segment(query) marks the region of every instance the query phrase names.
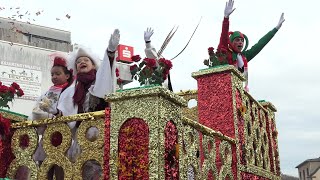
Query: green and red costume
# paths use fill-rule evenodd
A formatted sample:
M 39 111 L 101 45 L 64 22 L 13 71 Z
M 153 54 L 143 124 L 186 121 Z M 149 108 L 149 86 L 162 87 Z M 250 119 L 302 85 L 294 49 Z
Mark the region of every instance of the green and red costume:
M 239 69 L 245 75 L 246 79 L 246 88 L 247 90 L 248 80 L 248 62 L 254 58 L 274 36 L 278 30 L 275 28 L 270 31 L 265 35 L 254 45 L 248 50 L 246 50 L 249 43 L 245 35 L 238 31 L 229 33 L 229 18 L 224 18 L 222 27 L 222 31 L 220 39 L 220 42 L 217 49 L 220 50 L 226 50 L 227 54 L 228 62 L 231 65 L 233 65 Z M 234 47 L 231 44 L 233 40 L 238 37 L 243 37 L 246 41 L 246 45 L 244 49 L 240 52 Z M 244 62 L 242 67 L 238 66 L 239 59 Z M 232 35 L 229 37 L 230 33 Z

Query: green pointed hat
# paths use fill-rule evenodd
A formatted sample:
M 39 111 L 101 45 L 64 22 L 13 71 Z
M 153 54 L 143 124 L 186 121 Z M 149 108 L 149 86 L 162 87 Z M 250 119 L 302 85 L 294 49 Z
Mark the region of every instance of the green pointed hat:
M 235 38 L 240 37 L 244 39 L 245 39 L 246 43 L 245 41 L 245 48 L 241 51 L 245 51 L 247 49 L 249 42 L 247 36 L 239 31 L 234 31 L 236 32 L 229 32 L 229 36 L 230 44 L 232 43 Z

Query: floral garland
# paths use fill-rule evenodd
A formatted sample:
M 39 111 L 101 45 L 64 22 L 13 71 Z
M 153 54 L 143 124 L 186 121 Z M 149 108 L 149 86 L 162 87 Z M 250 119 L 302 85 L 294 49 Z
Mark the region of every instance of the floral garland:
M 10 120 L 3 117 L 1 113 L 0 116 L 0 139 L 4 139 L 10 134 L 10 130 L 11 126 Z
M 223 49 L 217 49 L 216 53 L 215 51 L 214 53 L 214 49 L 213 47 L 209 47 L 208 49 L 209 59 L 205 59 L 204 61 L 204 65 L 209 66 L 207 67 L 212 67 L 221 65 L 228 64 L 227 57 L 227 50 Z
M 158 60 L 153 59 L 149 58 L 144 58 L 140 63 L 141 57 L 138 55 L 134 55 L 136 56 L 132 56 L 132 61 L 137 63 L 140 62 L 137 66 L 137 64 L 130 66 L 130 71 L 133 79 L 140 81 L 140 85 L 152 85 L 150 84 L 157 85 L 161 85 L 167 78 L 171 68 L 172 68 L 172 62 L 163 58 L 161 58 Z
M 165 179 L 168 180 L 179 179 L 179 153 L 178 136 L 177 138 L 178 133 L 176 128 L 173 122 L 171 121 L 169 121 L 166 126 L 165 129 L 165 152 L 164 156 L 165 162 Z
M 14 158 L 14 156 L 12 152 L 11 145 L 11 140 L 13 133 L 11 130 L 8 135 L 4 138 L 0 139 L 0 178 L 4 178 L 6 177 L 7 169 L 8 169 L 11 162 Z
M 106 108 L 105 111 L 105 132 L 104 147 L 104 178 L 105 180 L 109 180 L 110 178 L 109 174 L 110 170 L 109 162 L 110 158 L 110 116 L 111 110 L 110 108 Z
M 11 146 L 11 140 L 13 133 L 11 130 L 11 123 L 9 119 L 5 118 L 0 113 L 0 178 L 5 178 L 7 169 L 12 160 L 13 160 L 14 156 L 12 153 Z M 12 102 L 16 94 L 19 98 L 25 94 L 18 84 L 14 82 L 9 86 L 4 85 L 0 80 L 0 108 L 6 108 L 10 109 L 9 102 Z M 30 139 L 23 141 L 21 141 L 20 146 L 25 147 L 27 147 L 29 142 L 27 141 Z
M 135 179 L 144 180 L 148 180 L 149 178 L 148 170 L 149 162 L 148 158 L 149 134 L 149 129 L 146 123 L 141 119 L 133 118 L 126 121 L 122 126 L 119 133 L 119 152 L 118 150 L 119 159 L 118 166 L 119 180 Z

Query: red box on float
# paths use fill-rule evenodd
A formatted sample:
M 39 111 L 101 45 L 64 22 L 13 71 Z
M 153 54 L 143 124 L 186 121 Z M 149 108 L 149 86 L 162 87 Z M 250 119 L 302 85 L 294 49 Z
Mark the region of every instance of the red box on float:
M 118 47 L 117 52 L 118 50 L 118 55 L 116 59 L 117 61 L 126 62 L 124 63 L 129 63 L 133 62 L 131 58 L 133 56 L 134 52 L 134 48 L 130 46 L 124 45 L 119 44 Z

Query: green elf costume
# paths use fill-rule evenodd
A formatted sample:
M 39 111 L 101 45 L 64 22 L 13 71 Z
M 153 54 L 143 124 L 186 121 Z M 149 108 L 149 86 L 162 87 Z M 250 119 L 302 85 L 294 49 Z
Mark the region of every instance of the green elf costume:
M 236 9 L 233 9 L 233 0 L 229 0 L 226 4 L 224 14 L 224 18 L 222 27 L 222 31 L 219 44 L 217 49 L 227 52 L 227 58 L 229 65 L 233 65 L 239 69 L 244 75 L 246 79 L 245 88 L 248 92 L 248 62 L 254 58 L 264 47 L 273 37 L 280 28 L 283 22 L 285 21 L 283 12 L 280 18 L 278 25 L 261 38 L 257 43 L 247 50 L 249 43 L 247 36 L 239 31 L 229 32 L 229 15 Z M 245 41 L 245 45 L 244 49 L 240 50 L 233 46 L 233 41 L 237 38 L 241 38 Z

